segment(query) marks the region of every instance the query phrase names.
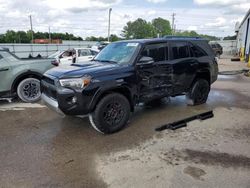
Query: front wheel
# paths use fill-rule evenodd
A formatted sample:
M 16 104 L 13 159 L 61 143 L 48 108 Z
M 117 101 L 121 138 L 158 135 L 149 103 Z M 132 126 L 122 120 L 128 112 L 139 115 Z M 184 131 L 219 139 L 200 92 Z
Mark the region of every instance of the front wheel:
M 208 95 L 210 91 L 210 86 L 208 81 L 204 79 L 199 79 L 195 81 L 195 82 L 189 91 L 186 95 L 187 103 L 189 105 L 197 105 L 201 104 L 206 103 L 208 96 Z
M 22 101 L 31 103 L 40 100 L 41 95 L 40 88 L 40 80 L 39 80 L 35 78 L 27 78 L 23 80 L 18 84 L 17 91 L 18 96 Z
M 93 128 L 100 132 L 104 134 L 108 134 L 116 132 L 122 129 L 127 123 L 129 119 L 130 113 L 130 106 L 129 102 L 126 97 L 120 94 L 116 93 L 112 93 L 107 95 L 99 101 L 93 113 L 90 114 L 89 117 L 90 122 Z

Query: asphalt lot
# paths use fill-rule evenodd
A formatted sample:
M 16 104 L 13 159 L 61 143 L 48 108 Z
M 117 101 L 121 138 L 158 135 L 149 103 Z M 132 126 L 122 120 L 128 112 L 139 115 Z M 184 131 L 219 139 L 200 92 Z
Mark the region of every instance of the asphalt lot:
M 181 187 L 224 187 L 228 188 L 243 187 L 250 187 L 250 101 L 250 78 L 241 75 L 233 76 L 220 76 L 217 82 L 212 85 L 212 89 L 207 104 L 193 107 L 186 106 L 184 96 L 172 98 L 170 102 L 164 101 L 155 107 L 150 107 L 141 106 L 137 108 L 135 113 L 131 115 L 130 124 L 121 132 L 111 135 L 102 135 L 96 132 L 90 125 L 87 118 L 69 117 L 64 118 L 43 106 L 39 104 L 29 104 L 0 102 L 0 187 L 115 187 Z M 172 131 L 154 132 L 155 128 L 163 124 L 172 122 L 210 109 L 214 110 L 215 118 L 203 121 L 194 121 L 188 124 L 188 127 Z M 232 70 L 246 68 L 244 63 L 236 62 L 231 62 L 227 59 L 220 59 L 220 70 Z

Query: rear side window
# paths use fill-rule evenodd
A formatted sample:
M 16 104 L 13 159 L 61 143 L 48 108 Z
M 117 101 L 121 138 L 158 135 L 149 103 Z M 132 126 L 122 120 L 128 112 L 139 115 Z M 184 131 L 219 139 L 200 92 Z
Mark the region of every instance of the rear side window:
M 194 57 L 200 57 L 207 56 L 207 54 L 201 47 L 191 44 L 190 43 L 190 48 L 191 56 Z
M 176 42 L 171 44 L 172 52 L 173 59 L 178 59 L 190 57 L 189 52 L 189 48 L 187 43 L 185 42 Z
M 208 44 L 208 41 L 204 40 L 200 41 L 192 41 L 192 44 L 198 47 L 204 51 L 205 51 L 206 54 L 208 54 L 208 56 L 213 56 L 214 58 L 214 52 L 212 48 L 211 49 L 211 45 Z
M 212 49 L 213 48 L 217 48 L 215 44 L 211 44 Z
M 164 61 L 168 59 L 168 47 L 166 43 L 163 43 L 159 44 L 147 45 L 144 49 L 141 54 L 143 56 L 147 56 L 153 58 L 155 62 Z
M 219 44 L 216 44 L 217 48 L 221 48 L 223 47 Z
M 87 49 L 80 49 L 82 50 L 78 50 L 79 57 L 80 56 L 90 56 L 91 54 L 91 52 Z

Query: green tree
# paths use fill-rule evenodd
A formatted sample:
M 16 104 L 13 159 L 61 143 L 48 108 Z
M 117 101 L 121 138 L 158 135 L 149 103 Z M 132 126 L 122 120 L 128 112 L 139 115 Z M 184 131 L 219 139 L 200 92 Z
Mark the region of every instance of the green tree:
M 24 31 L 18 31 L 17 33 L 18 39 L 18 43 L 29 43 L 30 41 L 28 37 L 26 32 Z
M 108 38 L 107 37 L 103 37 L 99 36 L 101 37 L 89 36 L 91 37 L 86 37 L 85 40 L 88 41 L 108 41 Z M 110 37 L 110 41 L 113 42 L 120 40 L 121 40 L 121 38 L 114 34 L 111 34 Z
M 206 39 L 210 41 L 211 40 L 218 40 L 219 38 L 215 36 L 206 35 L 202 34 L 198 34 L 197 32 L 193 31 L 183 31 L 179 32 L 176 32 L 175 35 L 177 36 L 181 36 L 196 37 L 201 37 Z
M 16 34 L 16 32 L 12 30 L 8 30 L 5 34 L 5 41 L 8 43 L 16 43 L 17 39 Z
M 231 36 L 227 36 L 222 39 L 224 40 L 236 40 L 237 38 L 237 36 L 235 35 Z
M 139 18 L 133 22 L 129 21 L 125 27 L 123 28 L 122 35 L 124 37 L 127 39 L 138 39 L 147 38 L 151 38 L 153 37 L 155 32 L 154 28 L 150 22 L 147 22 L 147 21 L 140 18 Z
M 154 27 L 156 33 L 156 37 L 159 33 L 160 37 L 166 36 L 164 35 L 170 35 L 172 33 L 172 29 L 171 28 L 170 23 L 169 21 L 164 19 L 160 17 L 156 18 L 152 20 L 152 24 Z
M 110 41 L 113 42 L 121 40 L 121 38 L 114 34 L 111 34 L 110 37 Z

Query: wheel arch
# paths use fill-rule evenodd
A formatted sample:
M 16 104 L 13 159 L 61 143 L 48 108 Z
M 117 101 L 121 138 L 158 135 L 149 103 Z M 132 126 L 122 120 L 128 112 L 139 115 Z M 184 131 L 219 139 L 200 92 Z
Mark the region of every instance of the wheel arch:
M 27 71 L 23 73 L 22 73 L 16 77 L 12 84 L 11 91 L 12 95 L 14 92 L 15 94 L 19 83 L 23 80 L 27 78 L 36 78 L 40 80 L 41 80 L 41 79 L 43 75 L 40 73 L 33 71 L 29 71 L 31 70 Z
M 96 95 L 95 96 L 90 105 L 91 112 L 92 111 L 93 111 L 100 100 L 105 96 L 112 93 L 118 93 L 124 96 L 128 99 L 130 105 L 130 109 L 133 113 L 134 109 L 134 102 L 133 97 L 129 88 L 125 86 L 122 86 L 118 87 L 110 88 L 100 92 Z
M 211 74 L 209 70 L 207 69 L 203 69 L 197 72 L 192 84 L 194 84 L 194 82 L 198 79 L 204 79 L 208 81 L 210 86 L 211 82 Z

